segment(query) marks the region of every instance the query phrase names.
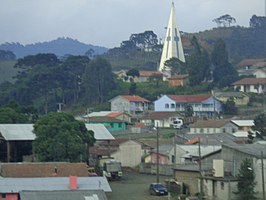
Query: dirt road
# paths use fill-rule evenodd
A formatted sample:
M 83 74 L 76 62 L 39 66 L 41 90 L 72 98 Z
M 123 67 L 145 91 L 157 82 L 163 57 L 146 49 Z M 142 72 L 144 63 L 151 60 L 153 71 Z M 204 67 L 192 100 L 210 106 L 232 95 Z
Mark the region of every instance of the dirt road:
M 140 174 L 136 172 L 124 172 L 124 175 L 122 180 L 118 181 L 113 181 L 109 182 L 110 185 L 112 189 L 112 194 L 108 195 L 108 200 L 167 200 L 169 196 L 156 196 L 150 195 L 148 190 L 149 186 L 150 183 L 155 182 L 156 182 L 156 175 Z M 164 183 L 164 179 L 170 178 L 165 176 L 160 176 L 160 182 Z

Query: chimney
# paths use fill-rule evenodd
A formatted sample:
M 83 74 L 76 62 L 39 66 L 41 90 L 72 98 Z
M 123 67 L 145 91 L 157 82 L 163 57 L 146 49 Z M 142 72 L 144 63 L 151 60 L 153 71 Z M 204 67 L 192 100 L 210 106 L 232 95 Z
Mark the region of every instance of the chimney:
M 69 176 L 69 189 L 72 190 L 77 190 L 77 176 Z

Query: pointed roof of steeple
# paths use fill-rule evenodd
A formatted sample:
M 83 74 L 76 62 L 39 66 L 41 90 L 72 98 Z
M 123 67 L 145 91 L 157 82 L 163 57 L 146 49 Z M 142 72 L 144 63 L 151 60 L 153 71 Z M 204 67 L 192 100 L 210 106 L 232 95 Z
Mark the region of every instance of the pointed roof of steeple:
M 171 10 L 167 28 L 166 34 L 163 47 L 159 69 L 159 71 L 168 71 L 171 69 L 166 69 L 164 65 L 165 61 L 166 61 L 174 57 L 178 58 L 180 61 L 185 62 L 185 60 L 181 38 L 179 30 L 177 24 L 177 20 L 175 10 L 174 2 L 172 2 Z

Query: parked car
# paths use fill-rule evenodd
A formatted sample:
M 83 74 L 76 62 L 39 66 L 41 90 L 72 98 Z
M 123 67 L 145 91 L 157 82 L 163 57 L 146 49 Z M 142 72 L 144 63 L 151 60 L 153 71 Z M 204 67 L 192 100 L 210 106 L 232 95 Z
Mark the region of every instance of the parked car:
M 150 184 L 149 190 L 151 195 L 167 195 L 168 193 L 167 189 L 166 188 L 163 184 L 159 183 L 154 183 Z

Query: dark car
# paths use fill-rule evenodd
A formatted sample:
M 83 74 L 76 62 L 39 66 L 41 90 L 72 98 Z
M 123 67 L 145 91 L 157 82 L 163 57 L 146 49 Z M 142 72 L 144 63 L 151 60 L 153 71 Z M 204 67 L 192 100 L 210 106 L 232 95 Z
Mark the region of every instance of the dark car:
M 166 188 L 163 184 L 159 183 L 153 183 L 151 184 L 150 185 L 149 190 L 151 195 L 167 195 L 168 193 Z

